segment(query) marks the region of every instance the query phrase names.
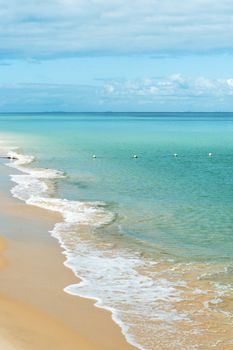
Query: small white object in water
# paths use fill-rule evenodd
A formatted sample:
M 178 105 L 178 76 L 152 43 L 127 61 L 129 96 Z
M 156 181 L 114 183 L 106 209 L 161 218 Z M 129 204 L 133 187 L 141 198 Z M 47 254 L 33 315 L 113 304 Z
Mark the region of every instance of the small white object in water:
M 134 155 L 133 158 L 138 158 L 138 156 L 136 155 Z
M 92 157 L 92 158 L 96 158 L 96 157 L 95 153 Z
M 174 153 L 174 157 L 177 157 L 179 155 L 176 153 Z
M 209 155 L 207 156 L 212 157 L 212 153 L 211 152 L 207 154 Z

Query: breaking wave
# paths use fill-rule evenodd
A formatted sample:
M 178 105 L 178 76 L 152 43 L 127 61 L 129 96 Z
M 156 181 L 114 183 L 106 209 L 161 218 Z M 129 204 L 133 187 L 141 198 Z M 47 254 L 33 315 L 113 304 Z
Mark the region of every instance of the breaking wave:
M 50 234 L 58 239 L 66 257 L 65 265 L 72 269 L 75 275 L 80 278 L 82 282 L 65 287 L 65 291 L 71 294 L 96 300 L 96 306 L 110 310 L 116 323 L 120 325 L 123 333 L 130 343 L 141 349 L 153 350 L 158 349 L 199 349 L 199 345 L 208 348 L 213 348 L 221 335 L 219 328 L 215 331 L 213 319 L 213 329 L 209 329 L 209 341 L 205 336 L 201 339 L 201 334 L 206 332 L 206 317 L 213 317 L 213 309 L 217 317 L 224 318 L 225 326 L 223 334 L 227 332 L 226 323 L 232 328 L 232 315 L 225 313 L 219 306 L 224 298 L 229 296 L 231 289 L 212 284 L 204 278 L 199 278 L 207 273 L 212 273 L 212 266 L 201 264 L 183 264 L 168 260 L 153 261 L 128 248 L 120 249 L 113 243 L 95 240 L 96 229 L 112 223 L 115 219 L 115 214 L 108 210 L 107 204 L 102 202 L 92 202 L 72 201 L 53 197 L 54 193 L 54 182 L 67 176 L 59 170 L 32 167 L 34 157 L 21 154 L 16 151 L 9 151 L 8 156 L 11 160 L 7 165 L 21 172 L 10 176 L 15 185 L 11 190 L 14 197 L 24 201 L 28 204 L 58 212 L 62 215 L 63 221 L 56 224 Z M 223 344 L 229 346 L 230 339 L 222 339 Z

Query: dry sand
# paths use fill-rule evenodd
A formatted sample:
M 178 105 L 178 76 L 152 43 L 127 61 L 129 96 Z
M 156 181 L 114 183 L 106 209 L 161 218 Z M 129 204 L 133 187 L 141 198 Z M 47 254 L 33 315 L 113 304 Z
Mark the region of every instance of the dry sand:
M 136 349 L 127 343 L 118 326 L 111 320 L 111 313 L 93 306 L 93 301 L 69 295 L 62 290 L 65 286 L 79 281 L 71 271 L 63 265 L 65 259 L 56 240 L 50 237 L 48 231 L 52 229 L 55 223 L 61 220 L 61 215 L 31 206 L 12 198 L 9 192 L 11 185 L 8 176 L 11 170 L 0 164 L 0 281 L 0 350 L 7 350 L 48 350 L 131 350 Z

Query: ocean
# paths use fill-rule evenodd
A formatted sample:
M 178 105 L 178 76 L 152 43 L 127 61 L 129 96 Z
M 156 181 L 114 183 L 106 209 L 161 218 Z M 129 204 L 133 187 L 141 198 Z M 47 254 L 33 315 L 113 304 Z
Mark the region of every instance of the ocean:
M 151 350 L 160 349 L 233 349 L 232 325 L 233 321 L 233 113 L 60 113 L 24 114 L 0 114 L 0 149 L 3 155 L 7 154 L 18 159 L 7 160 L 8 166 L 21 170 L 18 175 L 12 170 L 12 195 L 25 202 L 59 212 L 63 215 L 64 220 L 56 225 L 50 234 L 58 240 L 66 257 L 66 264 L 82 282 L 65 287 L 65 292 L 96 300 L 96 306 L 111 310 L 113 318 L 120 326 L 128 341 L 141 349 Z

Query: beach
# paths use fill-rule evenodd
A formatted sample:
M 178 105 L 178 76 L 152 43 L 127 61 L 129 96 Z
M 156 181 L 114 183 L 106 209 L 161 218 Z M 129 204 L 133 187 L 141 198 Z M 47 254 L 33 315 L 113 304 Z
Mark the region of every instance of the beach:
M 233 350 L 233 81 L 232 46 L 233 6 L 230 0 L 214 1 L 113 1 L 49 0 L 45 1 L 12 0 L 1 3 L 0 77 L 0 350 Z
M 1 280 L 0 293 L 5 313 L 2 317 L 1 335 L 7 345 L 31 349 L 62 348 L 103 349 L 183 350 L 205 349 L 231 350 L 233 345 L 232 332 L 233 312 L 232 295 L 233 291 L 232 238 L 233 207 L 232 192 L 233 116 L 225 115 L 175 113 L 171 115 L 122 113 L 118 114 L 45 114 L 40 115 L 14 114 L 1 117 L 0 155 L 9 157 L 1 160 L 0 194 Z
M 13 172 L 0 162 L 0 248 L 1 252 L 0 265 L 1 270 L 0 305 L 1 310 L 0 321 L 0 347 L 5 350 L 30 349 L 30 350 L 63 349 L 69 350 L 74 349 L 92 350 L 109 349 L 134 349 L 126 341 L 119 327 L 112 321 L 110 312 L 94 307 L 94 301 L 72 296 L 62 290 L 71 283 L 78 283 L 71 270 L 63 266 L 64 256 L 56 240 L 50 236 L 49 232 L 53 227 L 55 223 L 61 220 L 60 215 L 33 206 L 29 206 L 18 200 L 11 197 L 10 190 L 12 186 L 9 176 Z

